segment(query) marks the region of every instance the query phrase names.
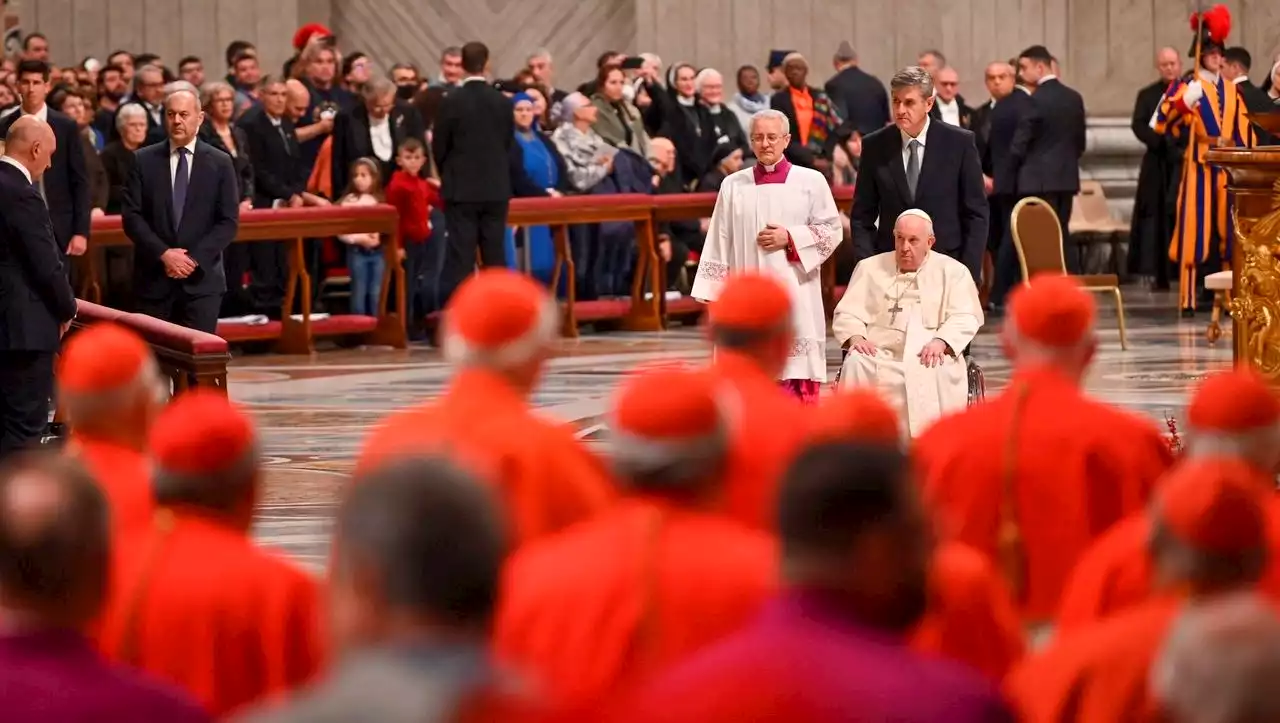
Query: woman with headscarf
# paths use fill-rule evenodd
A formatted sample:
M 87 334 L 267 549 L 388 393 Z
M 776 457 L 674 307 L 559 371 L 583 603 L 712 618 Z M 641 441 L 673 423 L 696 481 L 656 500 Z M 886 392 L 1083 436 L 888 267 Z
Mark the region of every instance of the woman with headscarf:
M 513 173 L 523 173 L 524 179 L 512 185 L 518 192 L 523 188 L 539 189 L 548 195 L 558 195 L 561 190 L 567 189 L 568 177 L 565 162 L 552 142 L 541 130 L 539 120 L 535 112 L 535 101 L 529 93 L 519 92 L 512 97 L 515 139 L 522 156 L 522 168 L 513 168 Z M 554 250 L 549 226 L 526 226 L 524 230 L 525 245 L 528 250 L 529 272 L 542 281 L 549 282 L 554 265 Z M 514 238 L 508 231 L 508 258 L 515 259 Z

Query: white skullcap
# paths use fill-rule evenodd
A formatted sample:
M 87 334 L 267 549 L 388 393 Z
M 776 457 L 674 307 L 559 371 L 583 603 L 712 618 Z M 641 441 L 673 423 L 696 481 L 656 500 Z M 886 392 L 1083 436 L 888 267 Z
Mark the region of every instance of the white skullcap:
M 924 211 L 916 208 L 912 208 L 904 211 L 899 215 L 895 221 L 895 225 L 905 217 L 912 216 L 920 218 L 928 222 L 932 226 L 933 223 L 931 217 Z

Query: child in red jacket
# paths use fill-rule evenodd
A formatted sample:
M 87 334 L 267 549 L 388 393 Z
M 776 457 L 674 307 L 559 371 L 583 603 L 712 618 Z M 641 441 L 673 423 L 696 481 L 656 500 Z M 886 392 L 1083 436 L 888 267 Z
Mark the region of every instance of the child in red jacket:
M 441 205 L 441 197 L 434 181 L 424 179 L 420 175 L 426 160 L 424 143 L 411 137 L 401 143 L 396 156 L 396 167 L 386 188 L 386 201 L 399 211 L 399 225 L 405 260 L 408 322 L 411 329 L 419 325 L 426 315 L 437 308 L 438 290 L 444 255 L 444 243 L 439 239 L 428 244 L 431 233 L 430 210 Z

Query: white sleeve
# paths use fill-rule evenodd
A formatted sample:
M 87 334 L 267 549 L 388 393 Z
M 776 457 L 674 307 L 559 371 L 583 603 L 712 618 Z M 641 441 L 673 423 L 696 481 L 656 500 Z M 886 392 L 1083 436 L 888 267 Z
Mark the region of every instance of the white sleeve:
M 854 336 L 866 336 L 869 323 L 871 319 L 871 300 L 872 288 L 870 267 L 875 257 L 871 257 L 858 263 L 843 296 L 835 309 L 832 324 L 833 334 L 842 347 Z
M 805 182 L 805 194 L 808 198 L 809 208 L 805 225 L 788 227 L 787 230 L 804 271 L 811 274 L 817 271 L 843 239 L 843 228 L 839 212 L 830 189 L 825 180 L 820 178 L 820 182 Z
M 735 260 L 732 227 L 733 209 L 731 184 L 724 184 L 719 191 L 707 233 L 691 292 L 691 296 L 702 301 L 710 302 L 717 300 Z

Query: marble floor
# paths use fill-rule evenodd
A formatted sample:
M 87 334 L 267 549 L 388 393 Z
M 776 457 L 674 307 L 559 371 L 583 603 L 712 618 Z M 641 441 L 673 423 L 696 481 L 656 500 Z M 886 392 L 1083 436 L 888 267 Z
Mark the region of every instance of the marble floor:
M 282 550 L 316 571 L 323 565 L 333 507 L 366 431 L 388 412 L 437 396 L 450 374 L 436 351 L 426 346 L 407 349 L 324 350 L 309 357 L 246 354 L 233 360 L 228 383 L 232 397 L 255 412 L 265 446 L 267 462 L 266 491 L 254 532 L 262 543 Z M 1121 351 L 1115 317 L 1108 298 L 1099 298 L 1101 347 L 1087 384 L 1091 394 L 1163 421 L 1167 415 L 1181 418 L 1188 390 L 1207 373 L 1231 365 L 1230 332 L 1214 347 L 1204 337 L 1207 313 L 1187 321 L 1177 318 L 1172 295 L 1127 290 L 1129 351 Z M 575 425 L 584 439 L 596 444 L 602 440 L 612 387 L 623 372 L 640 363 L 664 360 L 700 361 L 710 356 L 697 328 L 677 327 L 667 332 L 587 334 L 576 340 L 563 340 L 534 401 L 545 413 Z M 998 390 L 1009 380 L 1010 367 L 999 352 L 998 320 L 991 320 L 973 345 L 973 355 L 985 372 L 988 394 Z M 840 350 L 831 342 L 827 356 L 832 375 L 839 366 Z

